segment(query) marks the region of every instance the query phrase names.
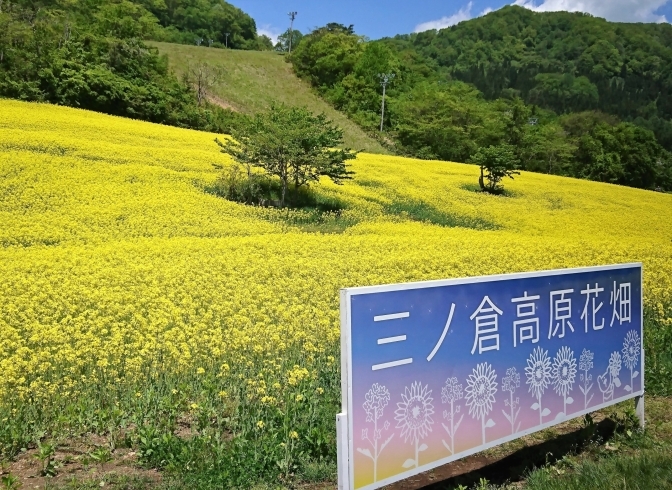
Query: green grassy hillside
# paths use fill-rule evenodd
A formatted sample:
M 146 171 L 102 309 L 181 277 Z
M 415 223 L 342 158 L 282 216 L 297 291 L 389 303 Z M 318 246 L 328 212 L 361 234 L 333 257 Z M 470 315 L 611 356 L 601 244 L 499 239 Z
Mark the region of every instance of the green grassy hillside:
M 179 77 L 189 65 L 202 61 L 221 67 L 224 71 L 223 81 L 213 91 L 219 104 L 240 112 L 251 114 L 267 109 L 274 100 L 294 106 L 304 106 L 316 113 L 323 112 L 344 130 L 344 138 L 346 145 L 365 152 L 384 154 L 388 153 L 383 147 L 344 115 L 334 109 L 313 92 L 309 85 L 297 78 L 293 72 L 291 65 L 285 62 L 282 56 L 272 52 L 264 52 L 216 49 L 167 43 L 152 42 L 161 52 L 168 55 L 171 67 Z

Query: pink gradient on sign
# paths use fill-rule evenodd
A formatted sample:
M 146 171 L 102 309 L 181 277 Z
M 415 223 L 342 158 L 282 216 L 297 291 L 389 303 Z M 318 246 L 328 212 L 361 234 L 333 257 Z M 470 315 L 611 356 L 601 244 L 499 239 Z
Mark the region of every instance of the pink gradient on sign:
M 401 401 L 398 389 L 392 393 L 389 403 L 383 410 L 374 427 L 373 421 L 367 422 L 364 409 L 355 410 L 354 424 L 354 477 L 355 489 L 374 484 L 372 459 L 358 450 L 368 450 L 373 453 L 373 446 L 361 437 L 364 429 L 371 438 L 375 430 L 380 430 L 380 443 L 392 438 L 379 454 L 376 471 L 376 482 L 416 469 L 415 464 L 403 466 L 409 460 L 415 460 L 415 444 L 412 438 L 401 436 L 402 429 L 395 415 Z M 454 446 L 455 454 L 450 453 L 450 436 L 442 425 L 450 426 L 449 418 L 444 418 L 444 411 L 451 407 L 441 402 L 441 388 L 434 387 L 430 393 L 433 412 L 430 416 L 429 431 L 418 442 L 418 446 L 428 446 L 417 454 L 419 467 L 453 456 L 459 455 L 483 446 L 483 421 L 472 416 L 464 398 L 453 403 L 455 408 L 459 406 L 458 418 L 463 417 L 455 435 Z M 552 384 L 548 384 L 541 397 L 541 409 L 531 407 L 539 401 L 530 391 L 523 372 L 521 383 L 512 396 L 518 400 L 519 412 L 515 422 L 520 424 L 516 434 L 562 419 L 571 418 L 572 414 L 584 411 L 591 406 L 600 405 L 606 401 L 595 385 L 592 390 L 594 396 L 588 407 L 584 407 L 584 396 L 579 390 L 579 373 L 567 398 L 572 398 L 572 402 L 567 405 L 567 414 L 563 413 L 566 398 L 556 392 Z M 501 376 L 497 378 L 498 388 L 494 405 L 484 419 L 494 421 L 494 426 L 485 428 L 485 445 L 510 437 L 514 434 L 511 424 L 504 413 L 510 414 L 510 406 L 504 402 L 511 399 L 510 392 L 502 391 Z M 633 379 L 633 391 L 641 391 L 641 376 Z M 621 377 L 630 382 L 630 370 L 624 369 Z M 550 413 L 540 418 L 540 414 L 546 408 Z M 616 397 L 628 394 L 620 392 Z

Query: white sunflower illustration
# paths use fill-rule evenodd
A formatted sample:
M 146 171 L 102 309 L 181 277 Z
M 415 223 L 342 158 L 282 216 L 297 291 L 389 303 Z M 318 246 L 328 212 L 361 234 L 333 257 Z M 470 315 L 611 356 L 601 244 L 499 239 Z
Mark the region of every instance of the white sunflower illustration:
M 552 371 L 552 378 L 555 391 L 562 396 L 566 396 L 572 389 L 577 371 L 576 362 L 573 352 L 569 347 L 563 346 L 556 355 L 553 362 Z
M 528 391 L 534 394 L 535 398 L 540 398 L 549 384 L 551 376 L 551 363 L 547 350 L 543 350 L 541 347 L 536 347 L 527 362 L 527 366 L 525 370 L 527 378 L 527 382 L 530 386 Z
M 573 388 L 577 372 L 576 360 L 573 352 L 569 347 L 563 346 L 557 353 L 554 359 L 552 369 L 552 377 L 554 389 L 559 395 L 563 397 L 564 409 L 563 413 L 567 415 L 567 405 L 573 403 L 573 399 L 567 396 Z
M 486 363 L 481 363 L 474 369 L 472 373 L 467 379 L 467 387 L 465 388 L 466 398 L 466 403 L 469 408 L 469 412 L 473 419 L 481 419 L 482 425 L 482 434 L 483 444 L 485 444 L 485 428 L 495 426 L 494 421 L 488 420 L 486 424 L 485 418 L 492 410 L 495 400 L 494 396 L 497 391 L 496 373 L 490 364 Z
M 533 394 L 538 401 L 532 405 L 532 410 L 539 410 L 540 418 L 540 423 L 542 425 L 543 417 L 550 414 L 550 410 L 542 408 L 541 398 L 546 389 L 549 385 L 551 378 L 551 361 L 548 355 L 548 351 L 541 348 L 541 347 L 535 348 L 527 361 L 527 366 L 525 370 L 529 387 L 529 392 Z
M 467 378 L 466 399 L 470 414 L 474 418 L 481 419 L 491 411 L 495 400 L 494 395 L 497 391 L 496 373 L 488 363 L 481 363 L 474 369 L 472 374 Z
M 641 343 L 639 335 L 635 330 L 632 330 L 627 333 L 622 351 L 624 363 L 631 371 L 638 363 L 641 350 Z
M 626 335 L 623 348 L 622 350 L 624 363 L 630 371 L 630 384 L 625 387 L 626 391 L 630 392 L 634 390 L 634 380 L 640 373 L 634 369 L 639 365 L 639 358 L 641 351 L 641 342 L 640 337 L 637 331 L 631 330 Z
M 403 467 L 408 467 L 413 466 L 418 467 L 418 453 L 426 449 L 426 445 L 418 446 L 419 441 L 427 436 L 432 430 L 434 407 L 432 403 L 433 399 L 431 396 L 432 392 L 427 385 L 423 386 L 421 382 L 413 382 L 410 388 L 405 386 L 405 393 L 401 393 L 402 401 L 397 403 L 397 409 L 395 412 L 395 419 L 398 422 L 396 428 L 402 429 L 401 435 L 405 442 L 411 441 L 415 446 L 415 459 L 406 461 Z
M 409 440 L 416 442 L 426 437 L 431 430 L 431 426 L 434 422 L 431 416 L 434 414 L 433 398 L 431 396 L 432 391 L 428 389 L 428 385 L 422 386 L 421 382 L 413 382 L 410 388 L 405 387 L 405 393 L 401 395 L 403 401 L 397 403 L 398 408 L 395 412 L 395 419 L 398 421 L 397 428 L 402 428 L 401 436 L 404 437 L 405 443 Z

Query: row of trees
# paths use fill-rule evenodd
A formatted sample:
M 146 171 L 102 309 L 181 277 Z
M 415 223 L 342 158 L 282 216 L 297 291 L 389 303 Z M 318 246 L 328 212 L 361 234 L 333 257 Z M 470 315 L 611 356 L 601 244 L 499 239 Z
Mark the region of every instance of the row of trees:
M 661 79 L 667 67 L 657 74 L 646 70 L 657 42 L 665 44 L 657 32 L 672 34 L 671 26 L 621 26 L 580 14 L 557 13 L 539 14 L 515 7 L 509 7 L 449 29 L 371 42 L 355 34 L 352 27 L 332 23 L 303 37 L 289 59 L 298 75 L 309 81 L 324 97 L 366 129 L 375 132 L 380 120 L 381 94 L 378 73 L 393 73 L 397 76 L 388 87 L 389 100 L 384 123 L 396 151 L 421 158 L 471 162 L 483 157 L 481 149 L 493 147 L 501 156 L 512 152 L 515 166 L 526 170 L 578 177 L 645 188 L 672 190 L 672 161 L 665 136 L 670 117 L 661 106 L 654 111 L 650 104 L 669 96 Z M 621 28 L 630 35 L 627 47 L 619 46 L 629 58 L 629 77 L 599 83 L 600 67 L 610 59 L 601 35 Z M 630 91 L 638 92 L 635 105 L 629 97 Z M 495 70 L 497 63 L 506 65 L 508 71 Z M 532 70 L 534 74 L 524 78 L 523 72 Z

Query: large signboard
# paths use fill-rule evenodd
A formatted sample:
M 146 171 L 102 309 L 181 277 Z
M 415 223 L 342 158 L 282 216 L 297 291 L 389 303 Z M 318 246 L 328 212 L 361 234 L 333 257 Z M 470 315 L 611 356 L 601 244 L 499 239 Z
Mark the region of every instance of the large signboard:
M 622 265 L 349 289 L 341 291 L 343 413 L 339 415 L 339 486 L 346 489 L 374 489 L 567 420 L 643 394 L 642 264 Z

